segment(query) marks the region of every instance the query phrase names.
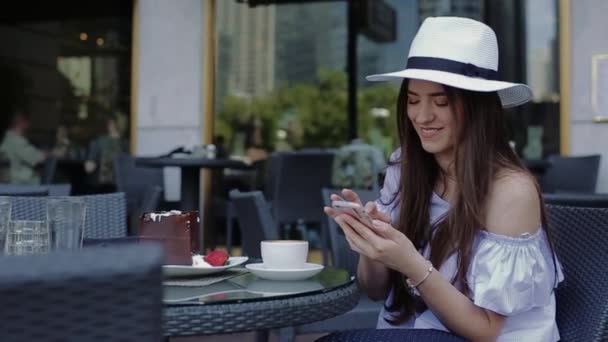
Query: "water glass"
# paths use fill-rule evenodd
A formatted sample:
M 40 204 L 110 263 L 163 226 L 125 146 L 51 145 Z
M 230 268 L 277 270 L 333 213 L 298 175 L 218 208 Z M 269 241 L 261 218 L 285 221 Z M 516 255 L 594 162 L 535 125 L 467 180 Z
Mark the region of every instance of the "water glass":
M 48 229 L 50 236 L 50 242 L 51 250 L 68 250 L 81 249 L 83 242 L 85 217 L 86 213 L 86 204 L 83 198 L 67 197 L 57 197 L 53 198 L 49 198 L 47 202 L 47 213 Z
M 6 233 L 5 252 L 8 255 L 18 255 L 41 254 L 45 253 L 49 251 L 49 233 L 47 225 L 45 221 L 14 220 L 16 221 L 9 221 Z
M 5 242 L 8 225 L 11 215 L 11 198 L 7 197 L 0 196 L 0 251 L 4 251 L 5 246 Z

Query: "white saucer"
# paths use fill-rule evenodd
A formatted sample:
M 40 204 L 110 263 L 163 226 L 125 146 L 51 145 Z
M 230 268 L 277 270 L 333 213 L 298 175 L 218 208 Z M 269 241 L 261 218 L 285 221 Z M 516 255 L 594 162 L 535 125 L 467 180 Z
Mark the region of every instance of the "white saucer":
M 304 280 L 296 280 L 284 281 L 261 279 L 256 279 L 256 280 L 248 284 L 246 288 L 248 292 L 250 292 L 265 295 L 287 295 L 322 290 L 324 287 L 319 281 L 310 279 Z
M 309 278 L 317 274 L 323 270 L 324 266 L 322 265 L 311 263 L 306 263 L 303 268 L 295 269 L 274 269 L 266 268 L 263 263 L 246 264 L 245 266 L 248 270 L 259 278 L 271 280 L 301 280 Z
M 248 260 L 248 257 L 241 257 L 238 256 L 234 257 L 230 257 L 228 260 L 228 264 L 224 266 L 212 267 L 193 266 L 181 265 L 163 265 L 163 274 L 167 277 L 181 277 L 186 276 L 205 275 L 209 274 L 218 273 L 227 269 L 240 265 L 244 263 Z

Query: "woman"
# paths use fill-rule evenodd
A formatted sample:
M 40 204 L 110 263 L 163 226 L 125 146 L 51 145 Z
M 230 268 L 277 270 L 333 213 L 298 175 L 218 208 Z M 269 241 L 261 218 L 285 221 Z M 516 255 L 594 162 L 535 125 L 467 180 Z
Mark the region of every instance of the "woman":
M 354 217 L 326 207 L 325 211 L 340 225 L 351 248 L 360 254 L 357 274 L 360 285 L 372 299 L 386 301 L 377 324 L 377 328 L 420 328 L 445 330 L 473 341 L 558 341 L 559 335 L 555 321 L 556 302 L 553 290 L 563 278 L 550 238 L 539 188 L 533 177 L 522 165 L 509 145 L 503 122 L 503 107 L 511 107 L 528 102 L 533 95 L 526 85 L 497 81 L 498 51 L 494 32 L 482 23 L 466 18 L 440 17 L 425 20 L 412 43 L 406 70 L 367 77 L 371 80 L 403 79 L 397 109 L 400 149 L 393 153 L 379 201 L 366 204 L 366 211 L 375 219 L 373 226 L 366 225 Z M 345 189 L 341 195 L 346 200 L 359 201 L 357 194 Z M 332 200 L 341 200 L 341 196 L 333 195 Z

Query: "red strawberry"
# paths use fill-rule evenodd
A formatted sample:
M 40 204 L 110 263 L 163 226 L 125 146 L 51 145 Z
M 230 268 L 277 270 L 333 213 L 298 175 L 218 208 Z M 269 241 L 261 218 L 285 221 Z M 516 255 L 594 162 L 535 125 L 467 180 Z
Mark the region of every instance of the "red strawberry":
M 228 260 L 229 256 L 225 251 L 219 250 L 214 250 L 206 255 L 205 257 L 204 255 L 204 261 L 211 265 L 215 267 L 219 266 L 223 266 L 226 265 Z

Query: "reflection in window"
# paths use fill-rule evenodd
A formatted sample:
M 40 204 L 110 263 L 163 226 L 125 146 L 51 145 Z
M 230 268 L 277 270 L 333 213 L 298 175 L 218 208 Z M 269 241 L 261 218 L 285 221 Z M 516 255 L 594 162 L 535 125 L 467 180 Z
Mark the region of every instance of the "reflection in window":
M 58 125 L 65 127 L 75 148 L 81 149 L 81 156 L 91 140 L 101 133 L 106 117 L 119 115 L 126 116 L 121 121 L 128 122 L 127 118 L 130 101 L 131 11 L 127 0 L 118 7 L 114 16 L 96 17 L 90 14 L 79 19 L 76 12 L 72 18 L 62 18 L 60 9 L 55 13 L 38 13 L 34 10 L 30 13 L 34 18 L 12 18 L 10 23 L 0 23 L 0 39 L 4 48 L 0 56 L 0 65 L 15 77 L 2 80 L 9 84 L 17 96 L 2 96 L 3 115 L 10 116 L 12 111 L 23 110 L 31 115 L 32 126 L 29 133 L 30 139 L 41 148 L 49 149 L 53 146 Z M 119 12 L 126 9 L 125 13 Z
M 70 81 L 73 89 L 74 95 L 78 98 L 82 99 L 78 105 L 78 119 L 83 120 L 87 120 L 88 114 L 86 103 L 86 99 L 91 95 L 91 81 L 92 77 L 91 68 L 91 58 L 87 57 L 59 57 L 57 61 L 58 70 Z M 86 35 L 84 32 L 82 35 Z
M 26 136 L 38 149 L 52 153 L 60 159 L 55 181 L 66 181 L 67 177 L 73 185 L 73 193 L 78 194 L 88 189 L 81 189 L 74 186 L 81 186 L 90 180 L 79 174 L 76 180 L 67 175 L 69 170 L 83 171 L 82 165 L 94 140 L 107 132 L 108 122 L 112 120 L 126 140 L 130 101 L 132 11 L 132 1 L 107 0 L 102 2 L 95 1 L 79 7 L 60 2 L 51 7 L 30 7 L 21 4 L 14 9 L 7 8 L 0 20 L 0 42 L 3 48 L 0 54 L 0 137 L 4 133 L 10 119 L 16 113 L 25 113 L 31 124 Z M 66 165 L 76 165 L 71 170 Z
M 217 44 L 216 106 L 215 133 L 224 138 L 233 154 L 246 155 L 251 151 L 254 160 L 260 151 L 290 150 L 311 147 L 337 147 L 348 143 L 346 54 L 347 48 L 347 6 L 345 2 L 317 2 L 249 7 L 245 4 L 232 1 L 217 2 L 216 40 Z M 398 39 L 391 43 L 375 43 L 360 35 L 358 44 L 359 126 L 360 137 L 379 146 L 388 154 L 395 147 L 396 133 L 393 123 L 398 84 L 371 84 L 363 78 L 369 74 L 401 69 L 405 65 L 408 47 L 418 25 L 417 0 L 386 0 L 398 13 Z
M 531 87 L 534 95 L 533 102 L 526 106 L 526 119 L 527 117 L 525 144 L 522 148 L 521 152 L 524 157 L 530 159 L 539 159 L 551 154 L 559 154 L 559 73 L 557 21 L 557 5 L 555 0 L 525 0 L 525 39 L 527 84 Z

